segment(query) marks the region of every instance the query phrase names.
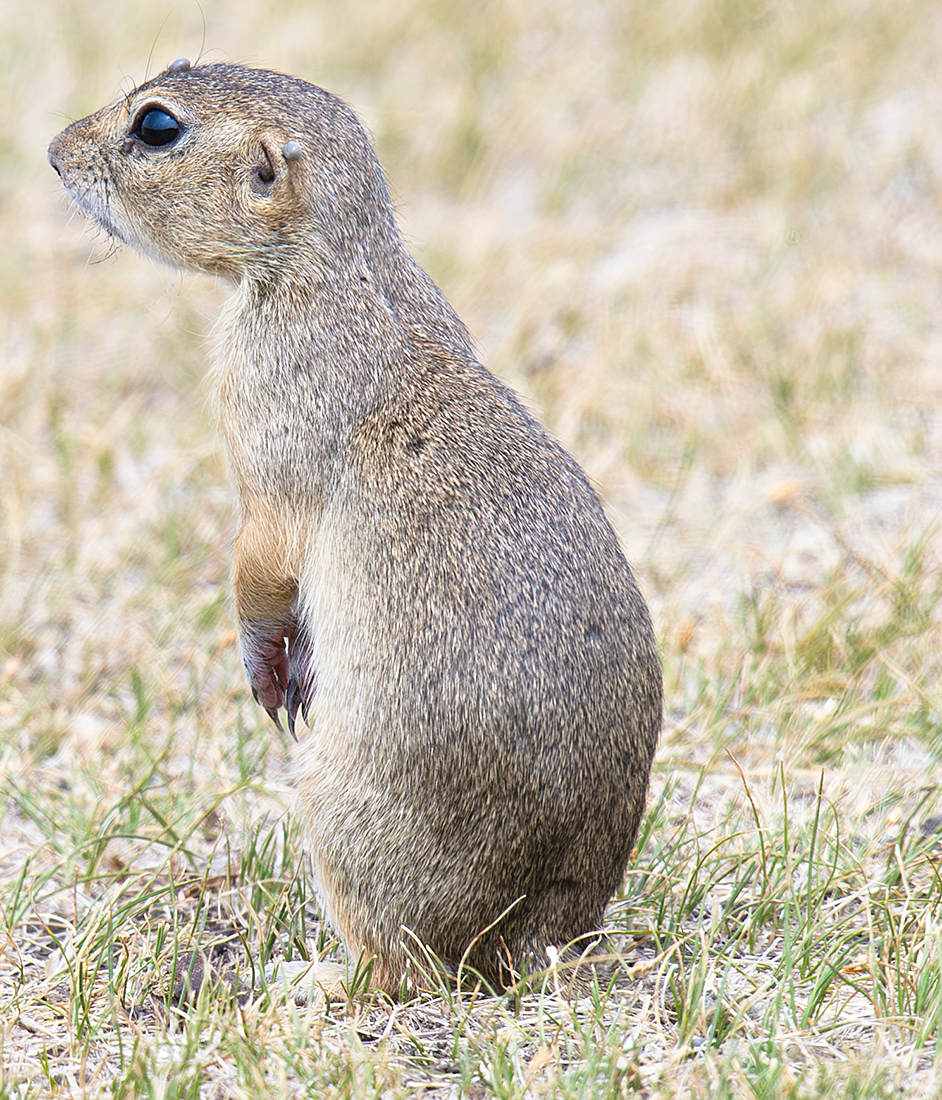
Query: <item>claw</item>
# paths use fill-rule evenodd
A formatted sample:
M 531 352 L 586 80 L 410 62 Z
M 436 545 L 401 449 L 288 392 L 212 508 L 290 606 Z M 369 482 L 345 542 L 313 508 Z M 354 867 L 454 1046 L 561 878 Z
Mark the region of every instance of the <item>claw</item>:
M 297 742 L 297 737 L 295 731 L 296 718 L 300 702 L 300 694 L 297 683 L 294 679 L 290 679 L 287 686 L 285 700 L 285 706 L 289 728 L 292 738 Z
M 267 713 L 273 721 L 280 732 L 285 732 L 280 720 L 278 712 L 278 708 L 272 708 L 266 707 L 265 709 Z

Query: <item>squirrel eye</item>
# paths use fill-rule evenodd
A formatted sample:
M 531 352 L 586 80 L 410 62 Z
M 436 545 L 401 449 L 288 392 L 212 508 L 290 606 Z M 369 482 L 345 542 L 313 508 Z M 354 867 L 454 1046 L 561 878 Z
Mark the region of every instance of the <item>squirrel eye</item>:
M 166 112 L 156 108 L 147 112 L 140 121 L 135 136 L 139 137 L 145 144 L 152 146 L 160 146 L 168 144 L 180 134 L 181 128 L 176 119 Z

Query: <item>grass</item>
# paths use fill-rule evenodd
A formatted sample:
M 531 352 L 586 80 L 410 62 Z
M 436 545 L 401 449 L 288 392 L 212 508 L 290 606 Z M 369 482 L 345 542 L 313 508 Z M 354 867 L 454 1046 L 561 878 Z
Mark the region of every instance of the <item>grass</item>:
M 731 0 L 446 3 L 432 0 L 152 6 L 38 2 L 0 7 L 0 783 L 0 1097 L 610 1097 L 849 1098 L 935 1097 L 942 1065 L 942 709 L 939 611 L 940 301 L 938 58 L 942 21 L 926 0 L 803 0 L 777 5 Z M 96 239 L 66 212 L 42 152 L 55 131 L 179 55 L 203 52 L 295 71 L 349 98 L 372 127 L 414 250 L 467 320 L 487 363 L 519 389 L 599 484 L 651 605 L 664 657 L 668 714 L 637 855 L 609 912 L 608 965 L 575 997 L 558 970 L 513 996 L 436 985 L 392 1003 L 363 994 L 305 1007 L 263 978 L 267 962 L 344 957 L 313 903 L 303 843 L 291 815 L 291 751 L 250 700 L 235 650 L 226 571 L 234 517 L 205 394 L 206 342 L 226 288 L 170 273 Z M 198 949 L 221 978 L 181 1002 L 179 979 Z

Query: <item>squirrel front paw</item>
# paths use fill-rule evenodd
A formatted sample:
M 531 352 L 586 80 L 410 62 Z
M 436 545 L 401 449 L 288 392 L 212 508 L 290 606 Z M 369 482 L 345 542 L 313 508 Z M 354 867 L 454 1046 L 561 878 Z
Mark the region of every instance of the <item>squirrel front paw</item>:
M 243 663 L 254 698 L 270 715 L 278 728 L 282 729 L 278 714 L 279 709 L 284 705 L 289 675 L 287 646 L 295 634 L 296 626 L 293 620 L 241 621 L 240 644 Z
M 284 731 L 279 716 L 280 707 L 285 706 L 290 733 L 294 739 L 296 718 L 299 708 L 306 723 L 315 687 L 315 682 L 309 633 L 293 619 L 241 622 L 240 640 L 243 663 L 254 698 L 266 711 L 279 730 Z
M 285 698 L 285 705 L 290 732 L 295 739 L 295 722 L 299 708 L 304 722 L 308 724 L 309 710 L 316 688 L 316 675 L 311 634 L 303 622 L 297 624 L 293 635 L 288 641 L 287 649 L 288 657 L 288 677 Z

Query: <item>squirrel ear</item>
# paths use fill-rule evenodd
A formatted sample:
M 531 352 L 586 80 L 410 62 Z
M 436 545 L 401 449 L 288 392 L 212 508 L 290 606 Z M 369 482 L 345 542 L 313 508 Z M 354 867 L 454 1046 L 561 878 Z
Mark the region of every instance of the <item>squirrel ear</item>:
M 282 148 L 282 153 L 285 161 L 290 162 L 298 161 L 302 158 L 303 152 L 301 145 L 296 140 L 290 140 L 285 142 Z

